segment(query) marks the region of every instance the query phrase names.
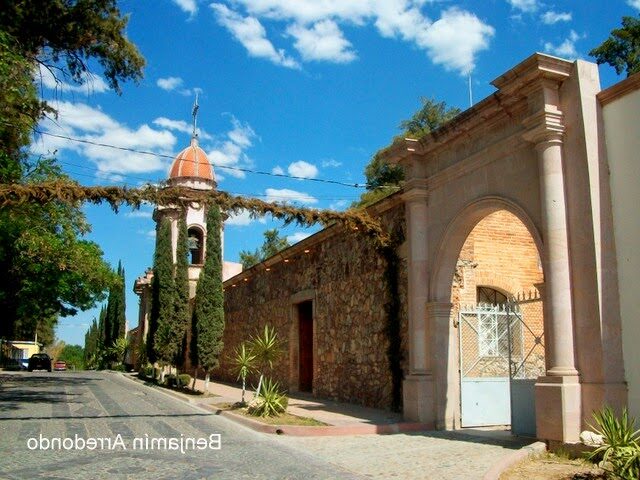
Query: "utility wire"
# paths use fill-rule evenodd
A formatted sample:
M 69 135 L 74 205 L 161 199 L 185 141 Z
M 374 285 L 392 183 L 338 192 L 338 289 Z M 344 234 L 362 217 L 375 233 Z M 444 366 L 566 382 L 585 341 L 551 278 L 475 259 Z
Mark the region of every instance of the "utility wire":
M 337 180 L 304 177 L 292 175 L 275 173 L 249 169 L 247 168 L 218 165 L 209 162 L 212 167 L 254 174 L 300 180 L 339 185 L 355 188 L 366 188 L 364 184 L 342 182 Z M 35 130 L 38 134 L 85 144 L 108 148 L 139 154 L 152 156 L 160 158 L 175 159 L 175 155 L 170 155 L 147 151 L 138 150 L 131 148 L 118 146 L 82 139 L 41 131 L 42 130 Z M 184 161 L 190 161 L 195 163 L 194 160 L 182 160 Z

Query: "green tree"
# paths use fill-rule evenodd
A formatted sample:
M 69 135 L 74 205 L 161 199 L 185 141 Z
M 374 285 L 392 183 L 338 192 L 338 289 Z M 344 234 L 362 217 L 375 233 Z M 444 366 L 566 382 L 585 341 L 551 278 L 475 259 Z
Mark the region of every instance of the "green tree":
M 84 349 L 81 345 L 65 345 L 64 346 L 58 357 L 58 360 L 66 362 L 69 369 L 82 370 L 85 368 L 85 364 L 84 360 L 85 356 Z
M 105 348 L 111 348 L 117 339 L 125 336 L 126 322 L 125 284 L 124 269 L 119 260 L 115 276 L 115 280 L 109 290 L 105 321 Z
M 0 210 L 0 270 L 4 273 L 0 278 L 0 309 L 2 316 L 0 323 L 0 337 L 11 338 L 17 336 L 32 338 L 37 330 L 43 339 L 47 332 L 51 336 L 58 316 L 70 316 L 92 307 L 104 298 L 104 292 L 113 280 L 112 272 L 102 258 L 102 252 L 98 245 L 82 238 L 90 229 L 79 206 L 57 201 L 42 205 L 30 203 Z M 25 182 L 64 178 L 59 169 L 51 160 L 34 165 Z
M 404 179 L 404 171 L 400 166 L 390 165 L 383 161 L 384 148 L 375 153 L 369 163 L 365 168 L 366 185 L 367 191 L 362 194 L 360 200 L 353 203 L 351 207 L 366 207 L 399 190 L 399 185 Z M 445 102 L 437 102 L 433 99 L 422 97 L 420 100 L 422 104 L 421 108 L 414 113 L 410 119 L 404 120 L 398 125 L 402 132 L 398 138 L 420 138 L 437 129 L 454 118 L 460 113 L 460 109 L 448 107 Z
M 286 237 L 280 237 L 278 229 L 270 229 L 263 232 L 264 237 L 264 241 L 261 247 L 253 252 L 246 251 L 244 250 L 239 253 L 240 259 L 244 269 L 247 269 L 254 265 L 263 261 L 290 246 L 290 245 Z
M 31 159 L 24 148 L 29 144 L 33 128 L 45 112 L 53 112 L 38 96 L 37 80 L 38 64 L 76 82 L 82 81 L 90 60 L 97 61 L 109 84 L 118 92 L 122 81 L 141 78 L 144 61 L 134 45 L 124 35 L 127 19 L 120 14 L 114 0 L 54 0 L 49 1 L 23 0 L 16 2 L 4 2 L 0 11 L 0 151 L 0 183 L 66 179 L 51 159 Z M 90 308 L 103 299 L 112 277 L 97 245 L 82 238 L 90 229 L 79 206 L 53 202 L 46 205 L 22 205 L 0 210 L 0 306 L 0 337 L 26 336 L 31 338 L 37 330 L 40 339 L 53 340 L 53 329 L 58 317 L 72 315 L 78 310 Z
M 128 22 L 128 17 L 121 14 L 117 6 L 116 0 L 49 0 L 45 2 L 34 0 L 24 0 L 13 2 L 5 2 L 0 12 L 0 30 L 10 35 L 17 41 L 23 55 L 27 58 L 45 64 L 66 64 L 66 72 L 74 81 L 82 81 L 84 73 L 88 71 L 88 60 L 95 59 L 101 65 L 106 79 L 111 88 L 120 92 L 120 81 L 129 80 L 139 81 L 142 77 L 142 70 L 145 62 L 134 44 L 129 41 L 124 33 Z
M 96 368 L 98 362 L 100 339 L 100 334 L 98 321 L 94 318 L 85 335 L 84 353 L 83 358 L 85 368 Z
M 197 285 L 194 310 L 197 340 L 197 351 L 198 365 L 205 370 L 205 391 L 207 390 L 211 371 L 219 365 L 219 357 L 223 348 L 224 314 L 222 276 L 222 258 L 220 233 L 221 229 L 221 217 L 219 207 L 214 204 L 209 206 L 206 220 L 208 233 L 206 240 L 206 256 L 204 266 Z
M 191 317 L 190 313 L 189 294 L 189 283 L 188 272 L 189 260 L 188 235 L 185 212 L 178 221 L 178 234 L 176 256 L 177 260 L 175 270 L 175 299 L 173 323 L 173 333 L 176 346 L 175 358 L 172 364 L 178 367 L 182 365 L 184 358 L 184 354 L 186 347 L 186 336 Z
M 612 30 L 609 38 L 605 40 L 602 44 L 590 51 L 589 55 L 595 57 L 598 64 L 606 63 L 613 67 L 619 76 L 625 70 L 628 76 L 640 72 L 640 19 L 628 16 L 622 17 L 622 28 Z
M 156 248 L 154 260 L 152 287 L 152 304 L 149 336 L 152 340 L 151 344 L 153 353 L 153 360 L 165 364 L 171 364 L 176 356 L 172 325 L 175 308 L 175 294 L 174 269 L 171 236 L 171 220 L 165 217 L 161 221 L 157 233 Z

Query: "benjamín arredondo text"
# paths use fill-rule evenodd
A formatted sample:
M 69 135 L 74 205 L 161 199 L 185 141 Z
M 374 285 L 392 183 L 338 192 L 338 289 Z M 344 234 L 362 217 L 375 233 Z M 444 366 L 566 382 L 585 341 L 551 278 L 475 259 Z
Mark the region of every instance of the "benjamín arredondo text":
M 32 437 L 27 440 L 27 449 L 32 450 L 66 450 L 70 451 L 99 450 L 155 450 L 178 451 L 183 454 L 189 451 L 220 450 L 222 445 L 220 434 L 211 434 L 207 437 L 186 437 L 182 435 L 178 437 L 151 437 L 147 434 L 141 437 L 136 437 L 132 439 L 125 439 L 119 433 L 114 437 L 81 437 L 76 434 L 72 437 L 54 437 L 50 438 L 44 437 L 40 433 L 39 437 Z

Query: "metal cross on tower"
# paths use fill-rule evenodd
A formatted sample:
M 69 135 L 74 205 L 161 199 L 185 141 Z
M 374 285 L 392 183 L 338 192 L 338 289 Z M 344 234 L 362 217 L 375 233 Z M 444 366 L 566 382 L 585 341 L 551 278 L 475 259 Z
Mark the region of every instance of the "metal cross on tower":
M 194 105 L 192 110 L 193 122 L 193 138 L 197 137 L 197 115 L 199 107 L 198 102 L 198 92 L 196 92 L 196 95 Z

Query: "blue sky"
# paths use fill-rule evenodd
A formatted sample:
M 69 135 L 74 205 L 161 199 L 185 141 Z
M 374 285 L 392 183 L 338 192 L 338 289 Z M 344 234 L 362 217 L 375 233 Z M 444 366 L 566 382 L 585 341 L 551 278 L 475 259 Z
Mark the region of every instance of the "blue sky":
M 638 15 L 640 0 L 584 1 L 502 0 L 468 1 L 426 0 L 222 0 L 214 2 L 193 0 L 124 1 L 118 2 L 122 12 L 130 15 L 127 33 L 146 59 L 145 77 L 139 85 L 125 83 L 121 97 L 108 90 L 96 67 L 84 85 L 73 85 L 61 77 L 57 84 L 48 71 L 41 71 L 41 95 L 59 109 L 58 120 L 41 122 L 42 132 L 159 154 L 152 156 L 85 144 L 43 134 L 31 147 L 35 155 L 54 151 L 65 171 L 83 184 L 124 184 L 132 186 L 165 180 L 172 156 L 190 143 L 191 111 L 196 91 L 199 95 L 200 143 L 215 166 L 219 190 L 271 200 L 287 200 L 318 208 L 345 209 L 363 190 L 359 188 L 240 172 L 232 167 L 363 184 L 363 170 L 374 152 L 387 145 L 398 132 L 398 124 L 419 108 L 419 97 L 432 97 L 464 110 L 469 107 L 468 78 L 470 74 L 474 101 L 483 98 L 495 91 L 489 82 L 538 50 L 565 58 L 589 60 L 588 51 L 603 41 L 624 15 Z M 85 211 L 94 231 L 88 237 L 99 244 L 113 267 L 121 259 L 127 274 L 127 316 L 131 327 L 137 324 L 138 300 L 132 290 L 134 279 L 152 264 L 155 226 L 151 218 L 152 206 L 133 213 L 126 207 L 116 216 L 107 206 L 85 206 Z M 225 260 L 238 261 L 238 251 L 259 247 L 264 229 L 277 227 L 294 242 L 310 233 L 294 226 L 285 228 L 269 219 L 253 220 L 243 215 L 230 219 L 225 228 Z M 82 343 L 86 329 L 98 312 L 98 308 L 61 320 L 56 334 L 67 343 Z M 603 88 L 620 80 L 609 66 L 600 67 Z

